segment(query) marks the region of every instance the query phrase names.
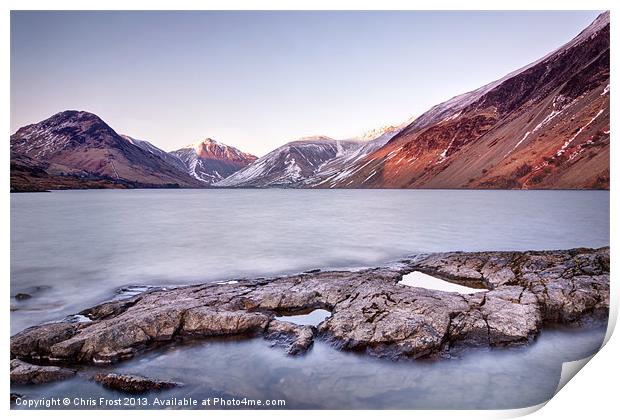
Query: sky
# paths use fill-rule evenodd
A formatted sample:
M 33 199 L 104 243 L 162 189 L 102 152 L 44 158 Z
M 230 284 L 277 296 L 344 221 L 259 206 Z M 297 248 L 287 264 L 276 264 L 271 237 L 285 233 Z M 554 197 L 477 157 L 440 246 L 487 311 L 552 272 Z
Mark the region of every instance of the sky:
M 209 137 L 260 157 L 284 143 L 304 136 L 325 135 L 339 139 L 351 138 L 376 127 L 399 124 L 456 95 L 473 90 L 539 58 L 570 40 L 597 17 L 597 11 L 499 11 L 489 12 L 379 11 L 357 12 L 353 11 L 159 12 L 46 12 L 12 11 L 11 16 L 11 132 L 71 108 L 95 113 L 118 132 L 149 141 L 164 150 L 174 150 Z

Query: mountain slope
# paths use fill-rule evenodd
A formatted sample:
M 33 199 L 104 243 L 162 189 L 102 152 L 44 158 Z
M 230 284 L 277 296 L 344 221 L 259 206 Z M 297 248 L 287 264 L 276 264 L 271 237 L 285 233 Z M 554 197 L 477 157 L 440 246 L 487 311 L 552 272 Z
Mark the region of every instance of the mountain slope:
M 200 181 L 209 184 L 215 183 L 244 168 L 256 160 L 256 156 L 241 151 L 233 147 L 218 142 L 212 139 L 208 138 L 205 140 L 178 150 L 169 153 L 181 162 L 191 176 Z
M 356 162 L 333 182 L 315 184 L 311 186 L 338 188 L 609 188 L 609 12 L 602 14 L 573 40 L 534 63 L 480 89 L 454 98 L 436 106 L 404 128 L 382 147 Z
M 121 136 L 94 114 L 82 111 L 64 111 L 38 123 L 21 128 L 10 137 L 12 166 L 21 176 L 12 177 L 12 190 L 39 190 L 43 188 L 81 188 L 94 182 L 98 187 L 192 187 L 201 185 L 177 167 L 170 164 L 155 154 L 146 151 Z
M 401 131 L 404 126 L 387 126 L 372 130 L 352 140 L 358 141 L 354 147 L 350 147 L 346 152 L 340 154 L 321 165 L 316 172 L 300 183 L 304 186 L 321 187 L 334 185 L 338 181 L 352 175 L 355 170 L 355 164 L 383 146 L 397 134 Z
M 238 172 L 214 185 L 220 187 L 269 187 L 273 186 L 286 187 L 294 187 L 316 173 L 323 164 L 337 157 L 358 146 L 358 142 L 352 141 L 340 141 L 322 136 L 314 136 L 300 139 L 286 144 L 274 150 Z
M 183 161 L 176 156 L 161 149 L 157 147 L 151 143 L 145 140 L 140 140 L 127 135 L 121 135 L 124 139 L 145 151 L 159 157 L 170 165 L 175 167 L 184 172 L 187 172 L 187 169 Z

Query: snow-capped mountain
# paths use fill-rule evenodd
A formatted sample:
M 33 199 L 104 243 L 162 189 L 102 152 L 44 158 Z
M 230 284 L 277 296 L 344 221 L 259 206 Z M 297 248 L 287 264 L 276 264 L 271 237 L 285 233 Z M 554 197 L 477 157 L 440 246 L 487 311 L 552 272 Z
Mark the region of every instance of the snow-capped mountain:
M 338 140 L 322 136 L 303 138 L 278 147 L 260 159 L 210 139 L 167 153 L 146 141 L 119 135 L 96 115 L 81 111 L 64 111 L 38 123 L 21 128 L 11 136 L 11 190 L 35 190 L 57 188 L 148 187 L 276 187 L 323 188 L 609 188 L 610 111 L 609 36 L 609 12 L 605 12 L 571 41 L 536 61 L 478 89 L 452 98 L 433 107 L 425 113 L 398 126 L 382 127 L 352 139 Z
M 609 188 L 609 11 L 602 14 L 573 40 L 537 61 L 479 89 L 453 98 L 434 107 L 402 129 L 383 146 L 361 158 L 330 177 L 308 185 L 327 188 Z
M 353 165 L 361 160 L 366 156 L 382 147 L 396 135 L 405 125 L 397 126 L 385 126 L 371 130 L 359 136 L 355 137 L 350 141 L 356 141 L 348 150 L 323 163 L 312 175 L 302 181 L 302 185 L 308 187 L 322 187 L 330 185 L 340 179 L 343 179 L 351 175 L 351 169 Z
M 200 185 L 184 171 L 170 164 L 156 154 L 146 151 L 118 134 L 96 115 L 83 111 L 65 111 L 54 115 L 46 120 L 20 128 L 10 139 L 11 147 L 11 162 L 16 171 L 11 173 L 11 190 L 38 190 L 48 188 L 59 188 L 114 187 L 118 188 L 137 187 L 191 187 Z
M 207 184 L 213 184 L 244 168 L 256 160 L 256 156 L 241 151 L 233 147 L 218 142 L 212 139 L 208 138 L 203 141 L 201 141 L 169 153 L 174 157 L 181 161 L 190 175 L 196 179 Z
M 83 188 L 188 187 L 204 187 L 229 175 L 253 162 L 257 157 L 209 139 L 170 153 L 166 152 L 149 142 L 126 135 L 120 135 L 96 115 L 85 111 L 64 111 L 36 124 L 20 128 L 11 138 L 11 190 L 16 191 L 34 191 L 50 189 Z
M 323 136 L 315 136 L 302 138 L 288 143 L 274 150 L 238 172 L 214 185 L 220 187 L 267 187 L 271 186 L 288 187 L 294 187 L 316 173 L 322 165 L 334 158 L 345 154 L 358 146 L 358 142 L 352 141 L 341 141 Z

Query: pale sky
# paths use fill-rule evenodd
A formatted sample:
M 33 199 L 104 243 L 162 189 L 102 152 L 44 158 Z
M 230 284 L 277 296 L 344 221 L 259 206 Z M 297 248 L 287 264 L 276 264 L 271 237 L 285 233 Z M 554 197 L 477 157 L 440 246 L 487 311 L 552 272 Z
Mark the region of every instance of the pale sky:
M 149 141 L 167 152 L 208 137 L 260 156 L 295 138 L 318 134 L 347 139 L 382 125 L 400 123 L 453 96 L 472 90 L 534 61 L 568 41 L 595 19 L 597 11 L 401 12 L 320 12 L 11 12 L 11 132 L 67 109 L 87 110 L 98 115 L 118 132 Z

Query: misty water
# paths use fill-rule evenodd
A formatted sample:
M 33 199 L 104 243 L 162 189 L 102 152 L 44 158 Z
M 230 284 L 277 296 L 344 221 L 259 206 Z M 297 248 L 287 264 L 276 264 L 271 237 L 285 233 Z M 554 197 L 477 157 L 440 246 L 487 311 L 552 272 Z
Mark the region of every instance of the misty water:
M 554 249 L 609 246 L 609 192 L 598 191 L 274 190 L 192 190 L 70 191 L 11 195 L 11 333 L 37 323 L 58 320 L 116 295 L 119 288 L 130 285 L 170 285 L 226 281 L 246 277 L 272 276 L 318 268 L 352 268 L 381 265 L 418 252 L 454 251 Z M 472 350 L 452 360 L 393 362 L 338 351 L 319 342 L 302 358 L 291 358 L 261 339 L 239 341 L 209 340 L 186 346 L 170 346 L 110 368 L 115 371 L 141 373 L 178 380 L 187 384 L 184 388 L 162 392 L 160 396 L 286 398 L 288 408 L 517 408 L 548 400 L 558 383 L 562 362 L 585 357 L 599 349 L 604 333 L 603 328 L 546 330 L 533 345 L 521 349 Z M 89 381 L 87 370 L 73 380 L 23 389 L 28 396 L 75 395 L 85 396 L 117 395 Z M 19 292 L 33 296 L 28 299 L 16 299 Z

